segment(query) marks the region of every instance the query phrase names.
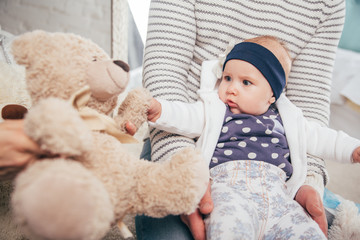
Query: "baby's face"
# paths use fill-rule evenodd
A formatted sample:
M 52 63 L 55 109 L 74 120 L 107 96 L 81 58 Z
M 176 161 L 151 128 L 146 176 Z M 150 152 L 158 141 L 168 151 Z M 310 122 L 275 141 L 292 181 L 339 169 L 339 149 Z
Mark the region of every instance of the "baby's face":
M 260 115 L 266 112 L 271 104 L 275 102 L 275 97 L 273 97 L 273 93 L 269 83 L 258 69 L 251 64 L 242 60 L 235 59 L 227 61 L 218 91 L 220 99 L 230 107 L 231 112 L 236 114 L 243 113 L 254 115 Z

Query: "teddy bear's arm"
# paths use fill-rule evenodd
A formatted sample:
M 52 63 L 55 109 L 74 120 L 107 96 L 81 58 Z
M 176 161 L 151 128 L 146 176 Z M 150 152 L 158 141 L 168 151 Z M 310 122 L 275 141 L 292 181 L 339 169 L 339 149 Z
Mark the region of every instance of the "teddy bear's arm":
M 207 188 L 209 179 L 209 171 L 202 156 L 198 150 L 191 148 L 185 148 L 172 156 L 169 161 L 161 162 L 137 161 L 135 177 L 137 181 L 136 191 L 131 192 L 136 195 L 130 203 L 132 206 L 132 214 L 142 214 L 153 217 L 162 217 L 169 215 L 191 214 L 195 211 L 199 203 Z
M 24 129 L 26 134 L 37 143 L 42 147 L 40 148 L 51 155 L 57 155 L 75 157 L 89 151 L 92 147 L 92 135 L 90 130 L 80 116 L 78 112 L 73 108 L 69 102 L 56 98 L 49 98 L 39 101 L 36 105 L 31 108 L 25 118 L 24 125 Z
M 118 110 L 118 114 L 115 118 L 115 120 L 122 131 L 126 133 L 125 125 L 128 121 L 135 125 L 136 129 L 139 129 L 143 123 L 147 121 L 147 112 L 150 106 L 151 98 L 149 91 L 144 88 L 138 88 L 130 91 L 120 106 Z

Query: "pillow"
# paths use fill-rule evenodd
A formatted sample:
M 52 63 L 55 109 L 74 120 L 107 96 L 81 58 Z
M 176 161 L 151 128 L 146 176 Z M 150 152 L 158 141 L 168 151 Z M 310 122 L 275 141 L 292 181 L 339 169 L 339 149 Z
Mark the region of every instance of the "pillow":
M 20 109 L 24 113 L 31 105 L 31 100 L 29 95 L 27 91 L 25 77 L 25 67 L 16 64 L 13 59 L 10 50 L 12 42 L 15 36 L 7 32 L 0 29 L 0 37 L 3 37 L 2 46 L 0 46 L 0 122 L 4 121 L 3 117 L 9 118 L 20 117 L 18 114 Z M 4 50 L 6 55 L 4 55 Z M 18 109 L 15 111 L 13 110 Z
M 360 31 L 359 27 L 360 19 L 360 0 L 346 0 L 346 13 L 344 26 L 341 38 L 339 43 L 339 47 L 345 49 L 351 50 L 353 51 L 360 52 Z
M 341 105 L 345 103 L 347 98 L 360 105 L 360 96 L 358 93 L 358 89 L 360 89 L 360 52 L 356 52 L 339 48 L 337 50 L 334 66 L 332 79 L 331 92 L 331 103 Z

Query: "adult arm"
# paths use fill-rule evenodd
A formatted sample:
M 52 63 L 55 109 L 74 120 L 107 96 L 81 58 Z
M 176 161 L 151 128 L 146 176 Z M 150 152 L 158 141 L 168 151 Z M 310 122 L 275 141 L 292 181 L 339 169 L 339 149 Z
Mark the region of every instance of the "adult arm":
M 323 125 L 328 125 L 330 106 L 330 87 L 334 61 L 337 47 L 342 31 L 345 15 L 345 0 L 338 0 L 336 1 L 324 1 L 323 5 L 323 14 L 315 31 L 312 37 L 296 57 L 293 62 L 292 70 L 290 74 L 286 91 L 288 98 L 296 105 L 302 109 L 305 116 L 310 120 L 318 122 Z M 305 183 L 299 190 L 295 198 L 307 211 L 318 224 L 327 236 L 327 224 L 324 207 L 323 208 L 322 199 L 324 188 L 328 181 L 328 176 L 323 159 L 308 156 L 308 166 L 307 177 Z
M 150 6 L 148 30 L 144 57 L 143 72 L 143 85 L 152 92 L 153 97 L 160 98 L 171 101 L 191 102 L 196 100 L 197 97 L 196 92 L 200 86 L 193 76 L 192 81 L 188 81 L 195 45 L 196 33 L 196 26 L 194 12 L 194 1 L 173 1 L 169 0 L 161 1 L 152 0 Z M 153 161 L 164 160 L 168 159 L 174 152 L 181 148 L 194 145 L 194 141 L 189 138 L 169 133 L 150 127 L 150 136 L 152 148 L 152 152 L 151 157 Z M 205 239 L 205 227 L 201 213 L 206 214 L 211 213 L 212 207 L 208 208 L 212 203 L 210 194 L 206 194 L 201 202 L 210 202 L 210 204 L 200 204 L 200 208 L 194 213 L 188 216 L 182 216 L 182 220 L 186 223 L 195 239 Z M 205 210 L 201 207 L 205 205 Z
M 343 0 L 335 1 L 324 1 L 322 9 L 323 13 L 313 34 L 306 44 L 297 55 L 293 62 L 292 70 L 290 74 L 286 91 L 287 97 L 296 105 L 302 109 L 305 117 L 309 120 L 317 122 L 322 125 L 328 125 L 330 106 L 330 99 L 331 81 L 334 61 L 339 40 L 343 27 L 345 12 L 345 4 Z M 324 185 L 328 182 L 328 176 L 323 159 L 315 158 L 308 156 L 308 167 L 307 178 L 305 184 L 313 187 L 323 196 Z
M 143 84 L 151 93 L 153 97 L 170 101 L 191 102 L 192 98 L 196 97 L 196 91 L 198 87 L 188 83 L 190 64 L 193 56 L 196 34 L 196 27 L 194 13 L 194 5 L 193 1 L 173 1 L 169 0 L 161 1 L 152 0 L 150 6 L 146 45 L 145 48 L 143 70 Z M 152 161 L 160 161 L 169 159 L 172 154 L 182 148 L 195 145 L 193 139 L 166 132 L 150 127 L 150 138 L 152 146 L 152 153 L 151 157 Z M 189 92 L 195 93 L 193 97 L 189 96 Z M 188 89 L 193 87 L 192 91 Z M 172 144 L 167 143 L 172 142 Z

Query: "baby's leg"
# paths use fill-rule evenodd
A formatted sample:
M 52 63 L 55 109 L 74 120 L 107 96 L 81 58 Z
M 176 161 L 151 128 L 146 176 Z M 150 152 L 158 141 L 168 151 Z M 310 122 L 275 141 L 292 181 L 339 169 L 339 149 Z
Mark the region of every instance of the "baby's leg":
M 211 189 L 211 195 L 214 202 L 214 208 L 210 215 L 205 220 L 207 240 L 211 240 L 218 239 L 222 240 L 243 239 L 258 239 L 265 228 L 266 224 L 266 220 L 263 215 L 266 217 L 268 210 L 266 208 L 269 199 L 261 197 L 267 195 L 259 183 L 259 174 L 247 174 L 253 171 L 246 161 L 235 161 L 221 164 L 211 169 L 210 172 L 212 178 Z M 258 172 L 258 166 L 253 170 Z M 261 213 L 258 212 L 261 208 Z
M 205 219 L 207 239 L 224 239 L 228 240 L 239 239 L 326 239 L 324 235 L 318 226 L 298 203 L 289 197 L 285 185 L 286 176 L 283 170 L 273 165 L 259 161 L 247 161 L 243 160 L 224 163 L 215 167 L 210 170 L 210 174 L 213 179 L 211 187 L 211 193 L 214 203 L 214 209 L 210 215 Z
M 221 240 L 226 239 L 226 240 L 237 239 L 241 236 L 241 239 L 256 239 L 259 229 L 258 215 L 254 207 L 245 196 L 241 196 L 240 194 L 235 192 L 233 188 L 226 183 L 222 182 L 217 182 L 212 184 L 211 191 L 212 198 L 214 202 L 214 208 L 211 214 L 205 219 L 206 229 L 206 235 L 208 240 L 213 240 L 217 239 Z
M 272 199 L 270 204 L 274 206 L 271 207 L 271 215 L 272 220 L 265 234 L 264 239 L 295 239 L 293 240 L 302 239 L 316 239 L 314 240 L 327 239 L 323 233 L 316 222 L 307 214 L 303 207 L 294 200 L 286 196 L 282 196 L 278 195 L 277 199 Z

